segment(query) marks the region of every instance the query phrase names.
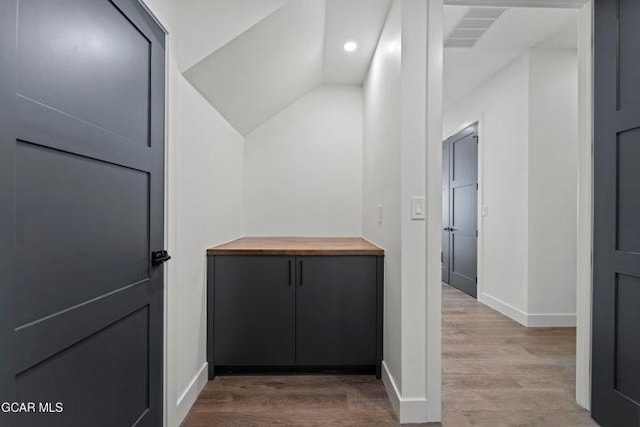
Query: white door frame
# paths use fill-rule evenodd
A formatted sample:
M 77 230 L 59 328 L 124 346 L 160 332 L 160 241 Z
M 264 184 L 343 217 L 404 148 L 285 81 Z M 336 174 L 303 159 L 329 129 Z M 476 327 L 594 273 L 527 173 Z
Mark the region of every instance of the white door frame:
M 593 0 L 429 0 L 429 27 L 435 19 L 442 20 L 442 4 L 454 5 L 508 7 L 554 7 L 579 9 L 578 60 L 578 126 L 578 208 L 576 213 L 578 221 L 577 230 L 577 325 L 576 368 L 576 402 L 584 408 L 590 409 L 591 389 L 591 339 L 592 251 L 593 161 L 592 156 L 593 134 Z M 431 352 L 441 351 L 440 319 L 434 319 L 434 313 L 441 313 L 435 308 L 441 304 L 441 281 L 432 274 L 427 274 L 427 345 L 428 353 L 426 371 L 428 380 L 440 379 L 441 359 Z M 433 103 L 429 100 L 427 120 L 428 124 L 427 189 L 429 183 L 441 182 L 440 170 L 435 163 L 440 161 L 442 154 L 442 135 L 432 128 L 442 129 L 442 104 Z M 442 46 L 437 47 L 438 37 L 429 37 L 429 55 L 427 78 L 429 85 L 428 96 L 442 91 L 443 81 Z M 434 387 L 428 381 L 427 399 L 430 403 L 429 421 L 438 421 L 441 415 L 434 407 L 442 403 L 442 387 Z M 427 193 L 427 217 L 431 219 L 430 223 L 441 222 L 440 192 Z M 441 242 L 438 236 L 438 242 L 427 242 L 427 265 L 432 268 L 440 263 Z M 441 21 L 433 27 L 442 28 Z

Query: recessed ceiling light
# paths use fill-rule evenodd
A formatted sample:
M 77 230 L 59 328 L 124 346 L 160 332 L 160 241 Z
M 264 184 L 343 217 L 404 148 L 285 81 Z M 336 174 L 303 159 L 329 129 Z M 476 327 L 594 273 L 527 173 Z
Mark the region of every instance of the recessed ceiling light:
M 356 50 L 357 50 L 358 46 L 356 42 L 351 41 L 344 44 L 344 50 L 347 52 L 352 52 Z

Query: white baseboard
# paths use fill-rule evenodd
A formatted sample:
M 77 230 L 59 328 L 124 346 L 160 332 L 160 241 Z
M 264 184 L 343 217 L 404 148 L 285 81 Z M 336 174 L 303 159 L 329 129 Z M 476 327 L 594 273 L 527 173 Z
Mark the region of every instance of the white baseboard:
M 382 361 L 382 380 L 389 399 L 392 407 L 397 415 L 399 416 L 400 410 L 400 405 L 401 397 L 400 392 L 397 387 L 392 375 L 391 375 L 385 362 L 386 361 Z
M 426 398 L 402 398 L 401 394 L 392 375 L 391 375 L 385 362 L 383 360 L 382 365 L 382 379 L 388 396 L 392 406 L 401 424 L 412 423 L 425 423 L 428 419 L 428 415 L 427 402 Z
M 486 305 L 504 315 L 519 323 L 524 326 L 527 326 L 527 313 L 524 312 L 514 307 L 509 304 L 504 302 L 485 293 L 481 293 L 478 298 L 478 301 Z
M 577 319 L 576 314 L 564 314 L 528 314 L 527 327 L 576 327 L 577 323 Z
M 208 363 L 205 362 L 178 399 L 176 403 L 176 409 L 175 413 L 176 415 L 177 425 L 181 425 L 188 413 L 206 384 L 208 379 Z
M 486 305 L 526 327 L 576 327 L 576 313 L 552 313 L 548 314 L 528 313 L 522 311 L 500 300 L 485 293 L 481 293 L 478 298 L 478 301 Z

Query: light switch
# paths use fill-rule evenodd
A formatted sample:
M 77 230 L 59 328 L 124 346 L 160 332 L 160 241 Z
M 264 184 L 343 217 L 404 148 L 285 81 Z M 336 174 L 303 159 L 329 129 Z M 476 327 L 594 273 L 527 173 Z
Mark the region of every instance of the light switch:
M 382 216 L 382 205 L 380 204 L 378 205 L 377 206 L 377 213 L 378 219 L 377 217 L 378 224 L 381 224 L 383 219 Z
M 485 217 L 488 216 L 488 205 L 487 207 L 486 205 L 482 207 L 481 212 L 481 216 Z
M 411 197 L 411 220 L 422 220 L 426 219 L 426 215 L 425 198 L 423 197 Z

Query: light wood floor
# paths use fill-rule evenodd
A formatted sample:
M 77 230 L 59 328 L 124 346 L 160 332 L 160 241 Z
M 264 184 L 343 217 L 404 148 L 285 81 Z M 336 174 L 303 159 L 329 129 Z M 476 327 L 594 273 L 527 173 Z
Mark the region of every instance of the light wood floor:
M 522 326 L 448 285 L 443 285 L 443 425 L 448 426 L 529 426 L 552 427 L 596 426 L 588 412 L 575 404 L 575 328 L 526 328 Z
M 443 426 L 448 427 L 481 426 L 529 426 L 552 427 L 595 426 L 588 414 L 574 403 L 575 362 L 575 330 L 571 328 L 528 329 L 523 327 L 449 286 L 443 285 Z M 381 382 L 370 376 L 222 376 L 208 383 L 184 423 L 184 427 L 235 426 L 362 426 L 381 427 L 398 425 Z

